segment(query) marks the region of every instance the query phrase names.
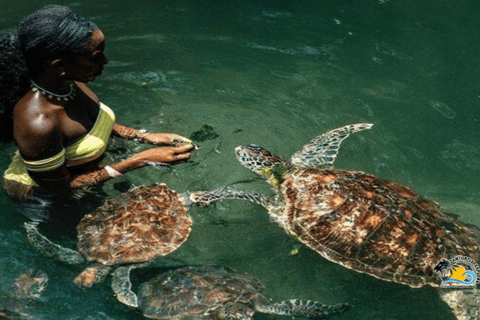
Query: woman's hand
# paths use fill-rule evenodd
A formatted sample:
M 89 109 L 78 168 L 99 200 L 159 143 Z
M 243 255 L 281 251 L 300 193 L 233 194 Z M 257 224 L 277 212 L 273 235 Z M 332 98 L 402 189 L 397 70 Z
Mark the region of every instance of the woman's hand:
M 195 149 L 195 145 L 184 145 L 177 147 L 173 147 L 155 148 L 146 150 L 139 153 L 130 158 L 143 166 L 151 163 L 155 164 L 159 164 L 163 163 L 168 164 L 186 160 L 190 158 L 191 154 L 191 151 Z
M 183 136 L 173 133 L 146 133 L 141 139 L 142 143 L 143 142 L 160 145 L 173 145 L 177 146 L 186 144 L 187 145 L 194 145 L 193 141 Z

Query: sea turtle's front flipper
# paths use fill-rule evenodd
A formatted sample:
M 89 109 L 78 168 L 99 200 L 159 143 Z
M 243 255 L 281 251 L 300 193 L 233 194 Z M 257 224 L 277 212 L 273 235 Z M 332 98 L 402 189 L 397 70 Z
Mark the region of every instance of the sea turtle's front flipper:
M 92 287 L 93 284 L 102 282 L 106 277 L 110 271 L 111 267 L 99 264 L 93 264 L 80 273 L 74 280 L 74 283 L 78 286 L 83 288 L 87 288 Z
M 258 204 L 266 208 L 270 205 L 270 201 L 267 196 L 259 193 L 253 192 L 248 192 L 236 189 L 222 188 L 223 189 L 218 189 L 206 191 L 201 191 L 188 193 L 184 193 L 180 195 L 185 205 L 197 204 L 207 206 L 213 203 L 227 199 L 247 200 Z
M 52 242 L 44 236 L 39 233 L 36 227 L 29 223 L 25 223 L 26 234 L 29 241 L 33 246 L 43 254 L 54 259 L 71 264 L 79 264 L 85 261 L 84 257 L 78 252 L 61 246 Z
M 283 315 L 294 316 L 317 319 L 326 319 L 334 315 L 339 315 L 344 313 L 351 309 L 351 306 L 347 304 L 325 305 L 319 302 L 306 300 L 294 299 L 277 303 L 271 303 L 268 299 L 264 298 L 258 300 L 256 304 L 256 308 L 259 312 Z
M 122 267 L 118 267 L 112 274 L 113 277 L 111 287 L 115 294 L 117 300 L 131 307 L 138 308 L 138 298 L 136 294 L 131 290 L 132 284 L 130 278 L 130 273 L 132 269 L 143 267 L 149 265 L 148 261 L 147 263 L 138 264 Z
M 477 288 L 465 289 L 438 288 L 439 294 L 442 300 L 451 308 L 453 313 L 458 320 L 476 320 L 480 319 L 480 292 Z
M 367 129 L 369 129 L 374 125 L 365 123 L 349 125 L 332 130 L 315 138 L 308 143 L 299 151 L 292 156 L 292 164 L 297 168 L 314 168 L 322 166 L 325 167 L 329 167 L 333 165 L 339 150 L 342 141 L 347 138 L 350 134 Z

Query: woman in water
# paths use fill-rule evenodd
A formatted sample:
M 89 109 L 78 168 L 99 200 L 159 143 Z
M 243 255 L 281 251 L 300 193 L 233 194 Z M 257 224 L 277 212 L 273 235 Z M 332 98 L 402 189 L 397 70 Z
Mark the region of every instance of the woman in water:
M 50 198 L 64 197 L 73 189 L 98 184 L 119 176 L 129 171 L 143 167 L 150 163 L 173 163 L 188 159 L 194 146 L 189 139 L 173 133 L 149 133 L 124 126 L 115 122 L 115 115 L 86 84 L 99 77 L 108 61 L 104 53 L 105 45 L 105 36 L 95 24 L 79 17 L 67 7 L 49 5 L 21 20 L 15 35 L 7 35 L 0 39 L 0 139 L 4 142 L 14 141 L 19 148 L 3 178 L 3 188 L 12 199 L 25 200 L 39 195 Z M 100 168 L 99 164 L 111 135 L 157 145 L 169 145 L 170 147 L 154 148 L 134 154 L 123 161 Z

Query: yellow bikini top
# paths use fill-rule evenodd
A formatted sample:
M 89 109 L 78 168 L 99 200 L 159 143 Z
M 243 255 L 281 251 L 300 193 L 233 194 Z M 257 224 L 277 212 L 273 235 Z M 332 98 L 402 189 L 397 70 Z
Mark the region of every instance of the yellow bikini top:
M 36 161 L 23 161 L 29 171 L 42 172 L 53 170 L 61 166 L 66 162 L 66 166 L 74 166 L 89 162 L 98 158 L 103 154 L 107 146 L 115 120 L 115 116 L 112 110 L 107 106 L 100 102 L 100 110 L 92 130 L 79 140 L 63 149 L 60 153 L 50 158 Z

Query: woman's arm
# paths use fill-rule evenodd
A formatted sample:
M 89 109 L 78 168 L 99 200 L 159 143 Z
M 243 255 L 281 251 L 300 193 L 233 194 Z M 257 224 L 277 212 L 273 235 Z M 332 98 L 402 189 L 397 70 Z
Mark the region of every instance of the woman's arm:
M 115 123 L 113 127 L 112 134 L 119 137 L 129 140 L 137 140 L 143 143 L 148 143 L 158 145 L 175 145 L 188 144 L 193 145 L 194 143 L 189 139 L 180 135 L 173 133 L 149 133 L 145 130 L 139 130 L 131 128 L 121 124 Z
M 145 130 L 139 130 L 132 128 L 116 123 L 113 126 L 112 130 L 112 134 L 127 140 L 134 140 L 136 139 L 140 141 L 148 134 Z
M 116 163 L 101 169 L 99 169 L 75 176 L 70 180 L 69 187 L 73 189 L 102 183 L 112 178 L 120 176 L 129 171 L 143 167 L 151 163 L 175 163 L 189 159 L 194 146 L 190 145 L 186 145 L 178 147 L 169 147 L 149 149 L 136 154 L 123 161 Z
M 98 184 L 103 183 L 112 178 L 121 177 L 124 173 L 147 165 L 142 163 L 129 158 L 129 159 L 123 161 L 109 166 L 84 173 L 73 176 L 69 182 L 69 188 L 74 189 Z

